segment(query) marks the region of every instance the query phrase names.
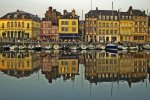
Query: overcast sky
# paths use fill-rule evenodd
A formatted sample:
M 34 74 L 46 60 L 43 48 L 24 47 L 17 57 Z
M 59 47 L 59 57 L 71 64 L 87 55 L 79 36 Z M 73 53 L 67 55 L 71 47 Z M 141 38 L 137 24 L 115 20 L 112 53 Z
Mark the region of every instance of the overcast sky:
M 82 9 L 84 14 L 88 12 L 91 8 L 91 0 L 0 0 L 0 17 L 1 17 L 7 13 L 10 12 L 16 11 L 18 9 L 34 14 L 37 14 L 40 18 L 44 17 L 45 11 L 49 8 L 47 7 L 51 6 L 55 9 L 61 12 L 62 13 L 64 9 L 66 9 L 70 12 L 74 8 L 79 15 L 81 19 L 82 15 Z M 116 9 L 116 10 L 121 8 L 122 11 L 126 11 L 131 5 L 136 9 L 146 10 L 148 9 L 150 13 L 150 0 L 96 0 L 92 0 L 92 9 L 95 9 L 97 7 L 99 8 L 97 9 L 108 10 L 112 9 L 112 1 L 114 2 L 114 9 Z

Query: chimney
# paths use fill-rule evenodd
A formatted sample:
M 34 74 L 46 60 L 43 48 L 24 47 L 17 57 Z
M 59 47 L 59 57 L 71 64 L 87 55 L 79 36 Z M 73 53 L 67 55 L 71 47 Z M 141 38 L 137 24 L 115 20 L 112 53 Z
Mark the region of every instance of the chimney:
M 52 11 L 52 7 L 49 7 L 49 11 Z
M 67 10 L 64 10 L 64 15 L 67 15 Z
M 96 7 L 96 10 L 98 10 L 98 7 Z
M 132 11 L 133 9 L 131 5 L 128 10 L 128 11 L 130 14 L 131 15 L 132 15 Z

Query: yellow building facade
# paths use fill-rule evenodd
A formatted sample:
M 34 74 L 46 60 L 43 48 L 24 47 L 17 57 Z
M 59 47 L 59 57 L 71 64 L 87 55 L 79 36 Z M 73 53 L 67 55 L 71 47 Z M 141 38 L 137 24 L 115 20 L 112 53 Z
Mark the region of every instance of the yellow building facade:
M 59 40 L 63 42 L 68 42 L 73 41 L 71 42 L 75 41 L 79 41 L 81 36 L 79 33 L 79 16 L 77 15 L 76 14 L 75 10 L 72 10 L 72 12 L 67 12 L 67 10 L 64 10 L 64 14 L 59 18 L 59 27 L 58 25 L 59 29 Z
M 79 31 L 78 26 L 79 28 L 78 22 L 79 24 L 78 19 L 59 19 L 59 33 L 64 34 L 78 34 L 78 29 Z
M 129 13 L 125 12 L 119 12 L 120 22 L 119 20 L 119 24 L 120 28 L 119 26 L 120 31 L 120 35 L 119 33 L 120 38 L 120 42 L 129 42 L 133 41 L 133 35 L 132 37 L 134 30 L 134 23 L 133 18 Z
M 13 38 L 20 39 L 20 40 L 24 38 L 24 39 L 28 39 L 37 38 L 39 36 L 40 32 L 40 19 L 35 15 L 30 14 L 23 11 L 16 10 L 18 11 L 10 13 L 9 13 L 0 18 L 0 37 L 3 38 Z
M 105 42 L 103 41 L 108 42 L 116 42 L 120 41 L 119 34 L 119 21 L 115 20 L 117 21 L 113 21 L 109 20 L 111 21 L 105 20 L 98 20 L 97 23 L 97 27 L 98 25 L 97 30 L 97 40 L 101 41 L 99 42 Z
M 120 42 L 127 42 L 142 43 L 142 44 L 147 42 L 149 41 L 148 30 L 148 17 L 145 12 L 137 9 L 132 9 L 132 7 L 129 7 L 129 10 L 126 12 L 122 12 L 114 10 L 98 10 L 98 8 L 95 10 L 91 10 L 86 14 L 85 15 L 85 19 L 86 23 L 85 28 L 85 42 L 94 42 L 98 43 L 101 42 L 106 43 L 111 42 L 115 43 Z

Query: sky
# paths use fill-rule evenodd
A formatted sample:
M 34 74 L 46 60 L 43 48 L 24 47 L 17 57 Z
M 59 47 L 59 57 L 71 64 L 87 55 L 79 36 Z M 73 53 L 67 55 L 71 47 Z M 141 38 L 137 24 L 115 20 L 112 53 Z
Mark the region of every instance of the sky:
M 17 10 L 17 9 L 25 11 L 31 13 L 35 15 L 37 15 L 41 18 L 43 18 L 45 13 L 49 6 L 51 6 L 58 11 L 62 13 L 64 9 L 68 10 L 69 12 L 73 9 L 75 9 L 77 14 L 81 17 L 79 18 L 82 19 L 82 9 L 83 11 L 83 15 L 87 13 L 90 9 L 91 11 L 91 0 L 0 0 L 0 17 L 1 17 L 6 14 L 10 12 L 13 12 Z M 150 0 L 96 0 L 92 0 L 92 8 L 93 10 L 96 9 L 97 6 L 99 10 L 111 10 L 112 8 L 112 1 L 113 1 L 114 9 L 116 10 L 121 9 L 121 11 L 127 11 L 129 7 L 129 6 L 133 6 L 134 9 L 146 10 L 147 12 L 147 8 L 148 9 L 150 13 Z

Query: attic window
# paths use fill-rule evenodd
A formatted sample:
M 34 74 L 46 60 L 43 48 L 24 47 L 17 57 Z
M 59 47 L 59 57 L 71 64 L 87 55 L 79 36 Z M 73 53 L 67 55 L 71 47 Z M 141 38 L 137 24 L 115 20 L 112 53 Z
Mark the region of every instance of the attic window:
M 7 15 L 7 19 L 10 19 L 10 15 Z
M 22 15 L 22 19 L 25 19 L 25 15 Z
M 14 18 L 18 18 L 18 15 L 16 14 L 15 13 Z

